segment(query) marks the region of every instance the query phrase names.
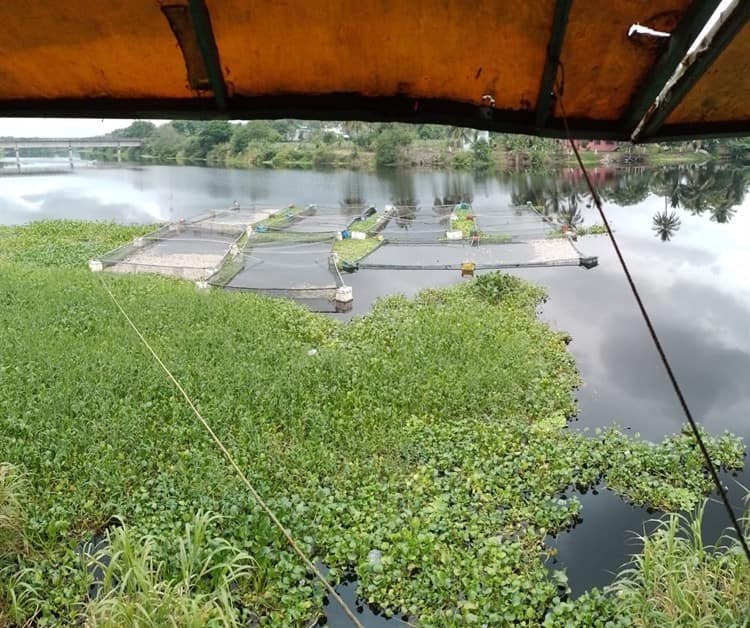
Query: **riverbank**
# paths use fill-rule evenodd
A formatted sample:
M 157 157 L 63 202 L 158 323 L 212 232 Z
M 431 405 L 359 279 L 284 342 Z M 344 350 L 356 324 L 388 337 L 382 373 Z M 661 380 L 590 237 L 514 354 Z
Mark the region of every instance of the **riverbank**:
M 394 295 L 378 303 L 368 315 L 345 326 L 284 301 L 219 291 L 199 292 L 191 284 L 162 278 L 102 276 L 191 395 L 254 483 L 308 554 L 331 567 L 331 579 L 355 574 L 362 598 L 389 613 L 402 613 L 426 625 L 517 622 L 590 625 L 590 620 L 626 620 L 613 595 L 595 591 L 581 601 L 566 602 L 564 573 L 549 576 L 543 562 L 545 537 L 570 525 L 581 515 L 579 501 L 565 492 L 569 486 L 593 486 L 602 478 L 628 499 L 668 510 L 694 507 L 710 486 L 690 436 L 678 435 L 655 446 L 612 429 L 591 437 L 561 429 L 576 409 L 570 392 L 580 383 L 563 334 L 555 333 L 535 318 L 542 291 L 520 280 L 494 273 L 451 289 L 425 290 L 412 300 Z M 4 588 L 0 612 L 20 624 L 37 611 L 41 620 L 75 621 L 92 579 L 75 550 L 117 514 L 136 539 L 149 534 L 154 565 L 162 569 L 154 584 L 176 582 L 182 570 L 174 550 L 199 510 L 219 514 L 205 525 L 209 546 L 223 548 L 216 561 L 234 561 L 245 551 L 251 565 L 227 587 L 200 585 L 201 600 L 231 596 L 231 624 L 256 616 L 272 625 L 306 625 L 324 610 L 321 592 L 236 480 L 115 309 L 97 277 L 85 269 L 86 259 L 134 235 L 112 224 L 95 228 L 74 224 L 0 230 L 0 286 L 6 302 L 0 314 L 0 358 L 8 366 L 0 396 L 4 409 L 0 460 L 13 463 L 25 477 L 23 542 L 1 557 L 13 591 L 31 591 L 13 602 Z M 742 448 L 734 438 L 709 438 L 710 451 L 727 466 L 742 465 Z M 112 592 L 120 605 L 159 599 L 144 586 L 129 599 Z M 62 265 L 41 246 L 47 233 L 54 233 Z M 482 368 L 467 368 L 481 355 Z
M 373 148 L 362 148 L 350 143 L 341 142 L 326 146 L 302 142 L 297 144 L 281 143 L 251 147 L 237 155 L 217 154 L 206 159 L 208 165 L 243 169 L 260 167 L 272 169 L 353 169 L 371 173 L 382 167 L 431 169 L 441 171 L 473 171 L 483 173 L 547 170 L 563 167 L 579 167 L 573 152 L 563 147 L 530 151 L 504 150 L 501 145 L 493 144 L 479 158 L 471 148 L 457 148 L 441 141 L 416 141 L 401 150 L 391 163 L 379 164 L 377 151 Z M 706 163 L 718 158 L 705 152 L 665 152 L 640 147 L 634 152 L 625 149 L 614 151 L 581 150 L 581 158 L 586 167 L 611 166 L 652 166 Z M 190 160 L 183 157 L 177 163 L 190 164 Z
M 220 121 L 173 121 L 157 126 L 140 120 L 117 132 L 118 137 L 137 137 L 143 140 L 143 147 L 126 152 L 130 159 L 145 159 L 152 163 L 205 163 L 216 166 L 240 168 L 348 168 L 371 172 L 377 168 L 416 167 L 445 170 L 469 170 L 491 172 L 550 168 L 577 165 L 567 140 L 477 131 L 465 128 L 425 124 L 417 125 L 353 122 L 306 122 L 294 120 L 256 121 L 243 124 Z M 736 140 L 707 140 L 672 144 L 633 146 L 624 142 L 576 141 L 584 161 L 588 166 L 626 164 L 692 163 L 730 156 L 747 155 L 748 145 Z M 100 150 L 92 154 L 102 160 L 114 157 L 112 151 Z

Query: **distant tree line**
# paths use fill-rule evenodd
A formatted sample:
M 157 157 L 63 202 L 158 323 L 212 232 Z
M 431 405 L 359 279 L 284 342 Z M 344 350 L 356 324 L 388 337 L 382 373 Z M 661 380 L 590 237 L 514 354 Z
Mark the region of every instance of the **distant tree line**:
M 198 162 L 234 166 L 306 167 L 361 166 L 394 167 L 422 163 L 427 154 L 429 164 L 454 169 L 487 169 L 494 166 L 539 167 L 570 157 L 564 140 L 500 133 L 481 134 L 473 129 L 431 124 L 369 123 L 357 121 L 335 122 L 283 120 L 257 120 L 241 123 L 216 120 L 207 121 L 175 120 L 159 125 L 146 121 L 137 121 L 108 135 L 115 137 L 137 137 L 145 140 L 143 147 L 124 151 L 127 158 L 169 163 Z M 669 145 L 669 151 L 696 152 L 747 160 L 750 153 L 750 138 L 701 140 Z M 112 148 L 94 152 L 93 157 L 109 160 L 115 156 Z

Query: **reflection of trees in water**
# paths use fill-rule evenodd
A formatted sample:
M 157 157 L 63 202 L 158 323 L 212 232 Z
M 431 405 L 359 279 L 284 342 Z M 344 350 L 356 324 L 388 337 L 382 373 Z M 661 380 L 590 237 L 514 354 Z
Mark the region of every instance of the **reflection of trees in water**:
M 254 204 L 269 197 L 269 188 L 267 179 L 264 177 L 252 176 L 250 180 L 249 193 L 249 197 L 251 204 Z M 243 199 L 239 199 L 241 205 L 244 205 Z
M 415 191 L 414 174 L 408 171 L 396 170 L 389 179 L 390 195 L 391 201 L 396 208 L 413 208 L 419 205 L 419 200 Z
M 750 169 L 728 164 L 711 163 L 699 166 L 673 166 L 661 168 L 655 171 L 642 168 L 617 171 L 617 175 L 598 185 L 603 199 L 622 206 L 633 205 L 643 201 L 651 194 L 665 198 L 665 210 L 653 216 L 652 228 L 663 241 L 668 241 L 681 228 L 678 213 L 668 211 L 681 208 L 695 215 L 709 215 L 711 220 L 721 223 L 729 222 L 736 213 L 737 206 L 743 203 L 748 187 Z M 511 179 L 511 202 L 519 207 L 530 204 L 541 209 L 546 216 L 555 216 L 560 223 L 574 226 L 580 223 L 582 202 L 588 206 L 592 201 L 583 180 L 566 175 L 565 170 L 552 173 L 520 173 Z
M 736 207 L 744 201 L 748 183 L 748 170 L 730 165 L 713 163 L 700 166 L 678 166 L 662 168 L 652 176 L 650 183 L 651 193 L 665 197 L 673 210 L 680 207 L 694 215 L 709 214 L 711 220 L 721 223 L 729 222 L 736 212 Z
M 664 197 L 670 208 L 677 209 L 680 205 L 680 178 L 678 168 L 664 168 L 654 173 L 650 181 L 650 192 L 656 195 Z
M 396 225 L 403 229 L 408 230 L 413 223 L 416 217 L 417 209 L 416 204 L 403 204 L 405 205 L 394 204 L 394 209 L 396 213 L 395 220 Z
M 664 210 L 655 214 L 652 219 L 652 229 L 659 238 L 664 242 L 669 241 L 681 226 L 681 222 L 676 212 L 665 207 Z
M 580 207 L 589 196 L 582 186 L 581 181 L 553 174 L 531 173 L 526 173 L 514 179 L 511 194 L 511 201 L 516 207 L 530 204 L 540 209 L 545 216 L 555 216 L 561 224 L 573 227 L 580 225 L 583 221 Z
M 570 228 L 575 228 L 583 223 L 583 217 L 579 208 L 579 194 L 574 192 L 566 197 L 564 206 L 557 214 L 558 222 Z
M 511 201 L 514 205 L 518 206 L 530 204 L 539 207 L 544 205 L 544 192 L 546 184 L 550 177 L 548 174 L 535 172 L 526 172 L 512 178 L 511 187 Z
M 474 178 L 470 175 L 463 173 L 450 172 L 446 176 L 441 178 L 439 187 L 433 185 L 433 207 L 438 208 L 445 206 L 453 206 L 461 202 L 472 203 L 474 196 Z
M 584 195 L 578 182 L 552 179 L 548 179 L 542 191 L 542 210 L 545 216 L 555 216 L 558 222 L 569 227 L 575 227 L 583 223 L 583 218 L 579 207 L 584 201 Z
M 634 170 L 624 171 L 618 176 L 608 185 L 603 187 L 601 191 L 603 198 L 620 206 L 627 206 L 636 204 L 645 200 L 648 196 L 650 191 L 648 174 L 642 169 L 632 169 Z
M 362 178 L 359 173 L 349 172 L 345 178 L 342 193 L 342 197 L 339 203 L 346 214 L 358 214 L 365 208 L 365 199 L 362 190 Z

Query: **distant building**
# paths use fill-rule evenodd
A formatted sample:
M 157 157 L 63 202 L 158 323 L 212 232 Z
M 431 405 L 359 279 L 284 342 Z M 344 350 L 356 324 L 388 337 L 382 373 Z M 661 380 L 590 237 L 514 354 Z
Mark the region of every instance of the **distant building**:
M 311 131 L 309 127 L 304 125 L 298 127 L 294 130 L 293 135 L 291 138 L 291 141 L 299 142 L 309 140 L 311 135 Z
M 473 144 L 478 141 L 484 141 L 489 144 L 490 140 L 489 131 L 487 130 L 478 130 L 470 134 L 465 135 L 462 142 L 461 149 L 466 150 L 470 149 Z
M 346 140 L 351 139 L 344 129 L 342 123 L 335 123 L 333 124 L 325 125 L 323 128 L 323 132 L 333 133 L 335 135 Z

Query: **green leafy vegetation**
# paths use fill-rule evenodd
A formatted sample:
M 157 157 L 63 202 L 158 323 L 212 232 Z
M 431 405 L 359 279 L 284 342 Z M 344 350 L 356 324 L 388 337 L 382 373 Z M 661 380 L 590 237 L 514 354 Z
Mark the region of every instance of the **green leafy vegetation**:
M 375 237 L 368 237 L 363 240 L 358 240 L 349 238 L 342 240 L 334 240 L 333 247 L 333 252 L 339 255 L 337 264 L 340 268 L 342 261 L 354 262 L 358 261 L 366 256 L 376 249 L 382 242 Z
M 547 238 L 555 239 L 556 238 L 567 238 L 569 232 L 578 236 L 597 235 L 606 235 L 607 231 L 605 225 L 598 223 L 596 223 L 589 226 L 581 225 L 576 226 L 574 230 L 563 229 L 562 226 L 547 234 Z
M 103 570 L 99 595 L 86 609 L 88 625 L 107 627 L 136 626 L 161 626 L 170 625 L 199 627 L 209 625 L 223 626 L 240 625 L 244 617 L 234 602 L 233 588 L 245 595 L 252 595 L 256 564 L 248 554 L 238 549 L 226 540 L 211 536 L 211 524 L 218 523 L 217 518 L 199 512 L 191 522 L 186 523 L 183 535 L 177 539 L 176 550 L 178 566 L 174 576 L 165 579 L 166 565 L 155 557 L 160 540 L 148 535 L 138 539 L 131 529 L 118 528 L 108 535 L 106 546 L 92 557 L 92 562 Z
M 473 210 L 469 207 L 467 208 L 458 208 L 454 210 L 451 220 L 451 230 L 462 232 L 464 238 L 468 238 L 473 231 L 477 231 L 477 226 L 473 214 Z
M 554 332 L 535 318 L 543 291 L 507 274 L 488 274 L 452 288 L 423 291 L 412 300 L 397 295 L 380 300 L 368 315 L 343 325 L 285 301 L 217 290 L 198 292 L 192 284 L 154 276 L 111 276 L 88 273 L 85 259 L 111 237 L 105 224 L 101 234 L 63 269 L 43 250 L 4 249 L 0 261 L 0 434 L 0 459 L 24 470 L 22 544 L 0 559 L 0 617 L 12 622 L 71 625 L 86 617 L 95 625 L 118 625 L 171 615 L 190 625 L 209 623 L 237 625 L 308 626 L 324 610 L 322 591 L 246 491 L 114 306 L 99 282 L 104 279 L 182 384 L 256 487 L 312 559 L 329 566 L 332 581 L 354 573 L 362 598 L 387 614 L 404 613 L 425 626 L 556 624 L 555 616 L 627 618 L 618 597 L 598 591 L 568 603 L 564 572 L 547 573 L 545 538 L 573 524 L 582 512 L 572 487 L 591 487 L 602 481 L 632 501 L 670 510 L 697 503 L 708 488 L 704 466 L 690 434 L 679 434 L 656 446 L 611 428 L 591 437 L 560 428 L 576 410 L 571 391 L 580 383 L 563 334 Z M 109 532 L 111 562 L 100 598 L 83 605 L 94 578 L 79 550 L 104 530 L 114 515 L 126 524 L 124 530 Z M 742 445 L 732 436 L 706 438 L 716 464 L 733 469 L 743 466 Z
M 503 233 L 496 233 L 480 232 L 480 242 L 484 244 L 502 244 L 509 243 L 513 241 L 513 237 L 509 234 Z
M 382 215 L 377 213 L 373 213 L 373 214 L 364 219 L 353 222 L 350 227 L 350 231 L 359 231 L 367 233 L 373 230 L 382 216 Z
M 383 167 L 391 167 L 403 162 L 403 154 L 402 149 L 413 141 L 412 130 L 408 125 L 400 124 L 397 125 L 393 124 L 383 128 L 377 135 L 374 141 L 375 151 L 375 161 L 378 166 Z
M 462 231 L 462 239 L 467 239 L 474 235 L 478 235 L 481 243 L 488 244 L 502 244 L 511 242 L 513 239 L 511 235 L 503 233 L 489 233 L 481 231 L 473 214 L 473 210 L 469 207 L 460 207 L 454 210 L 450 228 L 455 231 Z M 447 237 L 440 240 L 447 241 Z
M 0 258 L 36 266 L 44 266 L 69 268 L 79 266 L 87 261 L 117 247 L 124 243 L 152 231 L 157 227 L 150 225 L 125 226 L 112 223 L 100 223 L 70 220 L 44 220 L 21 226 L 0 226 Z
M 140 120 L 107 136 L 144 139 L 144 146 L 122 150 L 126 159 L 155 163 L 205 163 L 235 167 L 293 168 L 356 168 L 372 170 L 377 167 L 408 166 L 437 168 L 487 170 L 540 170 L 563 165 L 578 167 L 567 140 L 491 132 L 487 138 L 471 128 L 440 125 L 412 125 L 396 123 L 370 123 L 358 121 L 327 122 L 292 120 L 254 120 L 243 123 L 220 121 L 175 120 L 158 125 Z M 598 143 L 578 142 L 583 162 L 590 166 L 619 162 L 656 165 L 703 162 L 725 158 L 748 161 L 748 141 L 734 138 L 634 146 L 625 143 L 609 144 L 603 148 Z M 110 161 L 116 159 L 115 149 L 93 149 L 86 153 L 86 157 Z M 46 149 L 32 149 L 31 155 L 42 155 Z
M 20 552 L 21 532 L 23 515 L 21 505 L 22 493 L 24 489 L 24 479 L 18 467 L 7 463 L 0 463 L 0 558 L 11 554 Z
M 736 536 L 727 536 L 718 547 L 703 545 L 701 527 L 703 515 L 703 505 L 692 518 L 674 513 L 660 521 L 655 532 L 642 538 L 643 551 L 634 556 L 631 565 L 621 573 L 612 588 L 621 611 L 631 618 L 632 625 L 641 627 L 690 625 L 699 626 L 747 626 L 750 619 L 750 567 Z M 746 515 L 745 527 L 750 520 Z
M 589 226 L 582 225 L 576 228 L 576 232 L 578 236 L 591 235 L 606 235 L 607 233 L 606 227 L 602 224 L 597 223 Z
M 269 217 L 253 226 L 254 229 L 260 233 L 264 231 L 279 229 L 289 226 L 297 219 L 297 215 L 303 210 L 292 204 L 285 208 L 269 215 Z

